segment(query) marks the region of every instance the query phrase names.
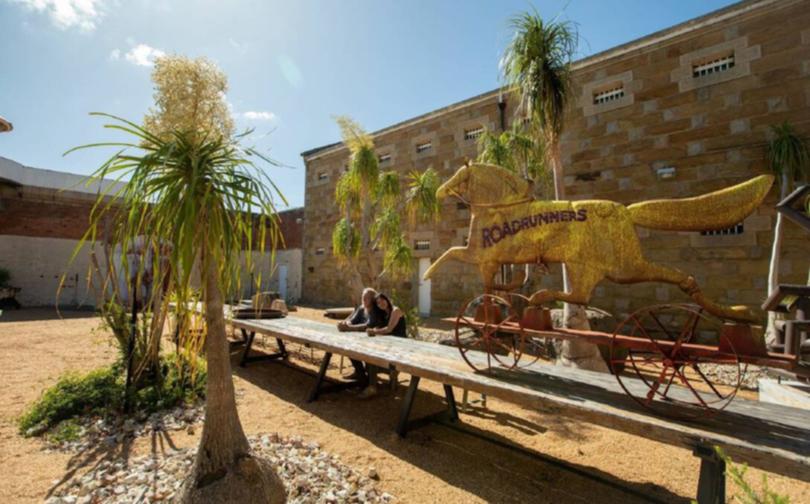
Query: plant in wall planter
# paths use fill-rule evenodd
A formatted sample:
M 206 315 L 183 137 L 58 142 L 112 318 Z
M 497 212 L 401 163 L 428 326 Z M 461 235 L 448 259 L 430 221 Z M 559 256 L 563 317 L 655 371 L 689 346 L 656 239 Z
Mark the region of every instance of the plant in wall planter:
M 10 285 L 11 274 L 6 268 L 0 268 L 0 310 L 10 307 L 18 310 L 21 306 L 16 299 L 16 295 L 21 289 L 18 287 L 14 287 Z

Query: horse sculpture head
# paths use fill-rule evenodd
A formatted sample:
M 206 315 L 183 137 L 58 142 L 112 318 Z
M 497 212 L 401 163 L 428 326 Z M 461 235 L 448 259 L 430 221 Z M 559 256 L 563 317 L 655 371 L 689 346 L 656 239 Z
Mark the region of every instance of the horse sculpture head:
M 436 196 L 440 199 L 450 196 L 456 196 L 471 205 L 505 205 L 530 199 L 532 191 L 531 183 L 512 172 L 497 165 L 485 164 L 471 164 L 460 167 L 451 178 L 439 187 Z

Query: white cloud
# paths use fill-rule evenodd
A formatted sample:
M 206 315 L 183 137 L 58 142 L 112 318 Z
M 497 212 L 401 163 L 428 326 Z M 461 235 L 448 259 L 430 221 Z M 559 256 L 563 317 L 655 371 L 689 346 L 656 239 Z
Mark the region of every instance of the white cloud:
M 272 121 L 276 119 L 276 115 L 272 112 L 268 111 L 247 111 L 241 114 L 245 119 L 249 120 L 262 121 Z
M 139 43 L 130 49 L 124 56 L 127 61 L 138 66 L 152 66 L 157 58 L 165 56 L 165 52 L 161 50 L 142 43 Z
M 121 55 L 121 51 L 118 49 L 114 49 L 110 52 L 109 59 L 115 61 L 119 60 Z
M 11 0 L 11 2 L 21 4 L 33 11 L 47 14 L 53 24 L 61 29 L 76 28 L 88 32 L 94 30 L 104 14 L 104 5 L 107 0 Z

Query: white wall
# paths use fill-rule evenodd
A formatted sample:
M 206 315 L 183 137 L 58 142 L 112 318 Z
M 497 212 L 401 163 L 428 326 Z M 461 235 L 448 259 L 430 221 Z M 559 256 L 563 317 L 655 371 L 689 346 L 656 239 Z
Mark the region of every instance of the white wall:
M 89 262 L 89 255 L 87 247 L 77 255 L 73 263 L 68 263 L 79 241 L 70 239 L 46 238 L 5 235 L 0 235 L 0 267 L 6 268 L 11 274 L 10 285 L 22 288 L 16 298 L 24 307 L 37 306 L 52 306 L 56 304 L 56 295 L 61 276 L 67 272 L 66 282 L 59 299 L 59 306 L 95 306 L 95 295 L 87 289 L 87 277 Z
M 8 269 L 11 275 L 11 285 L 22 288 L 16 299 L 25 307 L 38 306 L 52 306 L 56 304 L 56 294 L 61 276 L 67 272 L 66 282 L 59 299 L 59 306 L 81 306 L 94 307 L 96 303 L 96 294 L 86 286 L 89 262 L 89 246 L 79 253 L 71 265 L 69 260 L 79 240 L 0 235 L 0 267 Z M 261 290 L 278 290 L 278 265 L 287 265 L 287 302 L 296 303 L 301 297 L 301 275 L 302 253 L 301 249 L 277 250 L 275 261 L 275 267 L 271 272 L 269 254 L 265 254 L 265 259 L 260 259 L 258 253 L 254 253 L 256 268 L 262 272 L 262 283 Z M 242 280 L 243 297 L 247 298 L 251 292 L 250 275 L 245 275 Z
M 290 249 L 288 250 L 277 250 L 275 257 L 275 263 L 271 269 L 270 255 L 266 253 L 264 258 L 260 258 L 260 254 L 256 252 L 253 253 L 254 268 L 255 274 L 261 273 L 261 291 L 278 291 L 278 274 L 279 266 L 287 265 L 287 303 L 297 303 L 301 296 L 302 274 L 302 249 Z M 251 285 L 251 279 L 249 274 L 245 274 L 242 279 L 242 298 L 248 298 L 256 289 L 255 284 Z

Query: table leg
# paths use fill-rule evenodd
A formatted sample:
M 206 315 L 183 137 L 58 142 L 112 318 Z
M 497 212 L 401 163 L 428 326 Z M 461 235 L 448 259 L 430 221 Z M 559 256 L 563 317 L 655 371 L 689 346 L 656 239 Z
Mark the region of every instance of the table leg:
M 326 352 L 320 366 L 316 381 L 308 397 L 307 402 L 312 402 L 316 400 L 320 392 L 320 388 L 324 380 L 332 355 L 330 352 Z
M 397 434 L 401 437 L 405 437 L 408 429 L 409 417 L 410 415 L 420 379 L 420 377 L 412 375 L 408 389 L 404 399 L 399 421 L 396 430 Z
M 726 465 L 724 460 L 718 456 L 713 446 L 699 445 L 693 449 L 693 454 L 701 459 L 699 478 L 697 493 L 697 504 L 723 504 L 726 502 L 725 495 L 725 473 Z

